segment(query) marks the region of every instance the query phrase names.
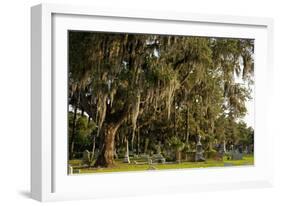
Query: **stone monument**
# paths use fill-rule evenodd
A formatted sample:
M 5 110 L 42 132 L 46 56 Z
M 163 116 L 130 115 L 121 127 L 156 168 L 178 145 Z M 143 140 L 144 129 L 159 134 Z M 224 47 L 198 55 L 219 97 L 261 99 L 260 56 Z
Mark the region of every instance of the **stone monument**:
M 198 135 L 196 147 L 195 160 L 195 162 L 200 162 L 205 161 L 204 155 L 204 151 L 202 147 L 202 144 L 200 140 L 201 140 L 201 136 L 199 135 Z
M 129 143 L 127 139 L 126 140 L 126 150 L 125 155 L 123 161 L 123 163 L 130 163 L 129 152 Z
M 91 163 L 91 153 L 87 150 L 86 149 L 83 153 L 83 164 L 90 165 Z

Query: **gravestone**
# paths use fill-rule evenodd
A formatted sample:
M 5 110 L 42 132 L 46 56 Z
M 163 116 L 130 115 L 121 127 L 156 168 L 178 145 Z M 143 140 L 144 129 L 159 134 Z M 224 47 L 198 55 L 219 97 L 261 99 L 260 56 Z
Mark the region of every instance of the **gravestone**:
M 148 159 L 149 157 L 149 155 L 147 154 L 142 154 L 141 153 L 140 158 Z
M 246 154 L 250 154 L 249 147 L 247 145 L 244 150 L 245 155 Z
M 161 154 L 161 142 L 159 140 L 157 147 L 156 145 L 157 154 Z
M 125 156 L 123 160 L 123 163 L 130 163 L 130 160 L 128 154 L 125 154 Z
M 151 158 L 153 163 L 154 162 L 160 163 L 164 164 L 166 160 L 161 154 L 157 154 L 155 156 L 154 154 Z
M 239 150 L 234 150 L 230 151 L 229 155 L 230 153 L 230 159 L 233 160 L 242 160 L 243 158 L 243 154 L 242 152 L 241 154 Z
M 89 165 L 91 162 L 91 153 L 87 150 L 86 149 L 83 153 L 83 163 Z
M 133 163 L 136 164 L 142 165 L 147 164 L 148 164 L 152 161 L 150 161 L 150 156 L 146 154 L 141 154 L 136 156 L 135 155 Z
M 220 143 L 218 147 L 218 153 L 222 156 L 226 153 L 225 144 L 224 143 Z
M 129 147 L 129 143 L 127 139 L 126 141 L 126 150 L 125 155 L 123 161 L 123 163 L 130 163 L 130 161 L 129 154 L 130 154 Z
M 234 152 L 232 155 L 231 159 L 234 160 L 242 160 L 243 156 L 243 154 L 239 152 Z
M 223 149 L 222 147 L 224 153 L 226 153 L 226 142 L 227 141 L 223 140 L 223 147 L 222 145 Z
M 204 151 L 202 147 L 202 145 L 200 141 L 201 140 L 201 136 L 199 134 L 198 137 L 196 147 L 195 161 L 198 162 L 206 161 L 205 160 L 204 155 Z

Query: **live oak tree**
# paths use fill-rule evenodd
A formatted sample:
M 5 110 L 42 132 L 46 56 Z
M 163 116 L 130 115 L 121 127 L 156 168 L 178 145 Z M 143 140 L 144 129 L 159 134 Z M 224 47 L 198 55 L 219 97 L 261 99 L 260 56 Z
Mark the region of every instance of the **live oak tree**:
M 70 61 L 74 61 L 73 66 L 70 62 L 70 73 L 74 75 L 70 77 L 76 85 L 74 91 L 71 84 L 71 92 L 77 92 L 79 95 L 76 100 L 87 113 L 92 118 L 96 120 L 98 127 L 98 136 L 102 136 L 103 142 L 100 154 L 95 163 L 95 166 L 103 166 L 108 167 L 114 165 L 114 145 L 116 133 L 119 128 L 126 119 L 130 119 L 132 124 L 133 132 L 133 136 L 135 131 L 137 118 L 140 110 L 144 110 L 151 105 L 155 105 L 155 110 L 159 109 L 156 105 L 168 98 L 168 104 L 164 105 L 170 110 L 170 100 L 176 76 L 173 74 L 173 70 L 168 67 L 161 67 L 156 53 L 156 49 L 159 45 L 155 35 L 149 38 L 145 35 L 112 34 L 114 35 L 83 33 L 71 33 L 70 40 L 70 46 L 81 43 L 76 51 L 70 54 Z M 78 51 L 80 58 L 74 58 Z
M 148 142 L 156 142 L 160 140 L 164 141 L 170 137 L 179 138 L 177 141 L 188 144 L 190 136 L 201 135 L 210 141 L 219 136 L 216 127 L 219 121 L 226 121 L 226 117 L 234 123 L 246 113 L 245 103 L 250 97 L 250 87 L 252 83 L 253 65 L 253 41 L 241 39 L 227 39 L 177 36 L 107 33 L 81 32 L 71 31 L 69 35 L 69 107 L 73 114 L 69 153 L 73 153 L 73 146 L 75 142 L 75 133 L 78 110 L 87 114 L 89 120 L 95 122 L 96 128 L 92 133 L 94 149 L 95 139 L 99 139 L 100 152 L 95 163 L 95 167 L 109 167 L 114 166 L 114 156 L 117 142 L 116 137 L 123 142 L 124 138 L 119 136 L 126 134 L 127 141 L 131 141 L 131 152 L 135 151 L 135 144 L 140 151 L 140 137 L 145 141 L 143 150 L 147 150 Z M 238 78 L 243 78 L 243 82 L 248 84 L 237 84 Z

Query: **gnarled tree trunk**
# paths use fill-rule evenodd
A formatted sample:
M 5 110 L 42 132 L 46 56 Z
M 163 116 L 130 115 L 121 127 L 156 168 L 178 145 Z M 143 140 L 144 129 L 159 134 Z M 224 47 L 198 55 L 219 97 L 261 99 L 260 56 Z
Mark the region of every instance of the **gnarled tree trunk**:
M 110 124 L 105 126 L 104 131 L 104 144 L 102 148 L 101 152 L 96 161 L 94 165 L 96 167 L 111 167 L 115 165 L 114 162 L 114 158 L 115 140 L 116 132 L 119 126 L 112 123 Z
M 94 165 L 94 167 L 111 167 L 115 166 L 114 160 L 115 146 L 115 139 L 117 131 L 123 122 L 126 120 L 129 109 L 129 107 L 124 107 L 126 108 L 122 110 L 113 114 L 109 113 L 109 109 L 107 114 L 105 123 L 102 130 L 103 132 L 103 145 L 101 150 Z

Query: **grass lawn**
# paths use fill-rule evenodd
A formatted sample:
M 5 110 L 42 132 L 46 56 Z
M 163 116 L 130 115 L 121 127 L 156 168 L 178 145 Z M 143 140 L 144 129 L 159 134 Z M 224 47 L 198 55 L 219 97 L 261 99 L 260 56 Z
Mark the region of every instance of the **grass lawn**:
M 211 160 L 207 160 L 204 162 L 183 162 L 179 164 L 178 163 L 160 164 L 156 164 L 150 165 L 146 164 L 142 165 L 138 165 L 131 163 L 132 164 L 123 163 L 122 160 L 116 160 L 116 167 L 112 168 L 86 168 L 80 169 L 80 173 L 95 173 L 114 172 L 135 171 L 143 171 L 147 170 L 152 167 L 154 168 L 151 168 L 155 170 L 172 169 L 176 169 L 195 168 L 216 167 L 234 166 L 253 165 L 254 165 L 254 159 L 253 155 L 246 155 L 248 156 L 244 156 L 242 160 L 227 160 L 225 157 L 223 161 Z M 80 166 L 82 162 L 81 160 L 70 160 L 69 162 L 74 168 Z

